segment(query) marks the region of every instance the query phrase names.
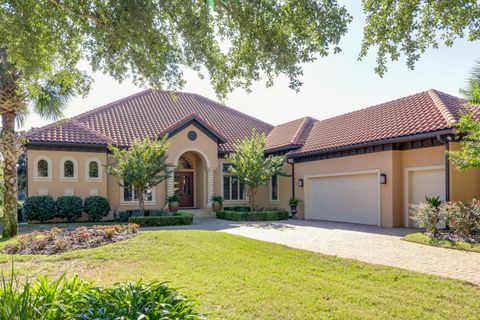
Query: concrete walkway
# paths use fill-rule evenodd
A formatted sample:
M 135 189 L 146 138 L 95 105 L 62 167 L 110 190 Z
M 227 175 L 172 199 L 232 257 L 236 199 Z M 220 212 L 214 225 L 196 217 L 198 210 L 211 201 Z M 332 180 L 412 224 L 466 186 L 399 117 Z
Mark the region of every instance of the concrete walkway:
M 194 224 L 180 229 L 192 229 L 215 230 L 280 244 L 295 248 L 303 249 L 346 258 L 356 259 L 361 261 L 407 269 L 437 275 L 456 278 L 480 285 L 480 253 L 469 252 L 433 247 L 400 240 L 407 233 L 415 232 L 415 229 L 396 228 L 394 229 L 352 224 L 316 221 L 292 220 L 277 222 L 234 222 L 210 218 L 200 218 L 195 220 Z M 179 229 L 179 227 L 172 227 L 168 229 Z

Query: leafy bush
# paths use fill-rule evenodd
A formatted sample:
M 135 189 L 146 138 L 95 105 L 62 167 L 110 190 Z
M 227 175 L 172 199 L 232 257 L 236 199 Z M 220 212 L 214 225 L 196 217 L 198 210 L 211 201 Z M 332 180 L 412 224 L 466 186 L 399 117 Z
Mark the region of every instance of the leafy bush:
M 130 217 L 151 216 L 162 216 L 169 215 L 169 213 L 165 211 L 159 210 L 145 210 L 143 216 L 140 210 L 126 210 L 126 211 L 122 211 L 118 213 L 116 213 L 116 219 L 120 222 L 128 222 Z
M 101 221 L 102 217 L 106 217 L 109 213 L 111 208 L 107 199 L 101 196 L 90 196 L 85 199 L 84 204 L 84 209 L 87 214 L 90 221 Z
M 62 196 L 57 198 L 56 203 L 57 212 L 56 216 L 60 217 L 65 218 L 70 222 L 74 221 L 82 216 L 83 210 L 83 202 L 81 198 L 77 196 Z
M 216 214 L 217 218 L 222 219 L 237 221 L 267 221 L 284 220 L 288 219 L 288 212 L 284 210 L 264 211 L 245 212 L 235 211 L 221 210 L 223 211 L 217 211 Z
M 244 212 L 249 212 L 251 211 L 250 207 L 246 206 L 236 206 L 234 207 L 224 207 L 224 210 L 227 211 Z
M 437 225 L 445 220 L 443 213 L 440 209 L 430 202 L 426 201 L 418 205 L 411 205 L 410 210 L 410 214 L 413 219 L 417 222 L 420 227 L 424 228 L 433 235 L 437 234 L 438 228 L 437 230 Z
M 468 205 L 462 202 L 447 202 L 443 204 L 441 210 L 446 217 L 448 223 L 450 228 L 457 234 L 464 235 L 470 235 L 476 232 L 480 232 L 480 200 L 473 199 Z
M 220 195 L 215 195 L 213 196 L 212 196 L 211 200 L 214 202 L 218 202 L 222 203 L 223 201 L 223 197 Z
M 192 224 L 193 220 L 193 214 L 189 213 L 176 213 L 172 215 L 154 216 L 136 216 L 138 217 L 133 216 L 128 219 L 128 222 L 137 224 L 143 227 L 156 226 L 165 226 L 184 225 L 188 225 Z
M 20 282 L 13 276 L 9 279 L 0 279 L 2 284 L 0 288 L 0 319 L 47 319 L 51 320 L 78 319 L 188 319 L 204 319 L 201 315 L 194 311 L 192 301 L 164 283 L 156 282 L 145 284 L 140 281 L 134 283 L 118 284 L 109 288 L 98 287 L 75 276 L 69 279 L 64 276 L 50 283 L 46 276 L 37 276 L 34 282 Z
M 24 204 L 24 208 L 23 208 L 26 219 L 30 221 L 34 220 L 42 222 L 52 219 L 56 214 L 56 208 L 54 199 L 50 196 L 33 196 L 26 199 Z

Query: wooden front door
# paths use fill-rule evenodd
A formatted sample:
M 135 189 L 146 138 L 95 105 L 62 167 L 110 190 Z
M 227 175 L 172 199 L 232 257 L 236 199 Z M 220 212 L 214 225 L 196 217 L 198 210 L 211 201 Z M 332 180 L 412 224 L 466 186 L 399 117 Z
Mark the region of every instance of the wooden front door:
M 179 207 L 194 207 L 194 189 L 193 176 L 193 172 L 175 172 L 174 178 L 175 182 L 175 192 L 179 199 Z

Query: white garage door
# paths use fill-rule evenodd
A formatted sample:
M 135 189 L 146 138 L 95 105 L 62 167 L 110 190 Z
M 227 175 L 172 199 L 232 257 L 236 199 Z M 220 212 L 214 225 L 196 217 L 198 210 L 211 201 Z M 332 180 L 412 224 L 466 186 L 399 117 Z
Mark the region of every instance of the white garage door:
M 355 223 L 376 225 L 380 225 L 380 215 L 379 178 L 378 173 L 369 173 L 365 174 L 355 174 L 308 178 L 307 181 L 306 218 L 323 220 Z
M 408 171 L 408 204 L 419 204 L 424 202 L 426 197 L 435 197 L 439 196 L 443 201 L 445 198 L 445 173 L 444 169 L 419 169 L 412 171 Z M 409 219 L 409 226 L 418 226 L 415 222 Z

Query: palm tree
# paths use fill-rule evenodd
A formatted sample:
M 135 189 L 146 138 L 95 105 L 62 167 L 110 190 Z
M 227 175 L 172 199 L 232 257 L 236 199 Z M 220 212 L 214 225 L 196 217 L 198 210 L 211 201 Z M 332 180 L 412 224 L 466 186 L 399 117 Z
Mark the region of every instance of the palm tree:
M 73 96 L 74 92 L 69 89 L 65 89 L 61 84 L 57 84 L 52 81 L 46 81 L 40 84 L 34 94 L 23 89 L 21 72 L 13 65 L 7 61 L 7 50 L 0 47 L 0 113 L 2 117 L 2 127 L 0 135 L 0 150 L 3 157 L 4 194 L 3 197 L 4 213 L 3 236 L 6 237 L 16 236 L 18 227 L 17 208 L 17 164 L 18 158 L 21 153 L 21 143 L 15 128 L 16 123 L 22 124 L 30 108 L 44 118 L 49 119 L 57 119 L 62 116 L 62 113 L 69 99 Z
M 472 70 L 469 78 L 467 81 L 467 87 L 463 89 L 460 89 L 460 92 L 471 104 L 476 105 L 480 105 L 480 61 L 476 61 L 475 65 Z

